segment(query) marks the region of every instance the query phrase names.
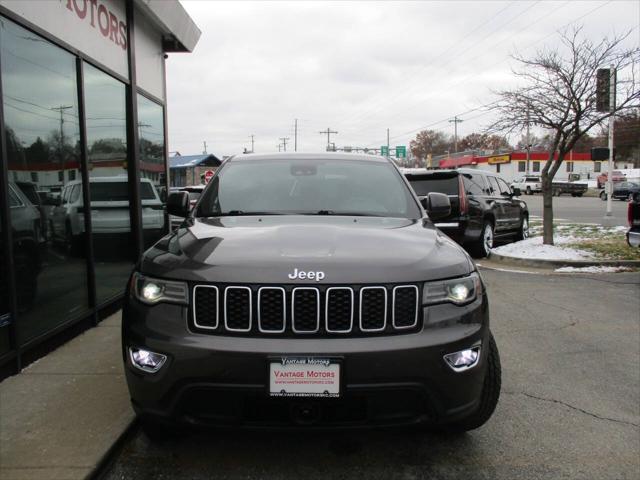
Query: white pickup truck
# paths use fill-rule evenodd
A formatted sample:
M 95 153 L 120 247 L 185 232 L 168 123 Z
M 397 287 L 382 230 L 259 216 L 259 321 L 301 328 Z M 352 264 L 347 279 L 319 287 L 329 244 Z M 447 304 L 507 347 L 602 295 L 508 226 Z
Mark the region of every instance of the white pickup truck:
M 123 176 L 113 176 L 111 177 L 95 177 L 90 179 L 90 201 L 92 230 L 94 238 L 112 236 L 126 235 L 131 231 L 129 211 L 129 194 L 127 178 Z M 50 223 L 50 228 L 53 234 L 53 240 L 65 244 L 71 251 L 77 251 L 81 243 L 81 237 L 85 230 L 84 221 L 84 208 L 82 192 L 82 183 L 79 179 L 68 183 L 61 191 L 59 205 L 52 209 Z M 145 236 L 152 235 L 163 230 L 165 223 L 164 206 L 151 180 L 147 178 L 140 178 L 140 195 L 142 207 L 142 216 L 143 232 Z
M 539 176 L 528 175 L 516 178 L 511 183 L 511 188 L 517 188 L 523 193 L 528 195 L 532 195 L 534 193 L 541 192 L 542 190 L 541 180 Z

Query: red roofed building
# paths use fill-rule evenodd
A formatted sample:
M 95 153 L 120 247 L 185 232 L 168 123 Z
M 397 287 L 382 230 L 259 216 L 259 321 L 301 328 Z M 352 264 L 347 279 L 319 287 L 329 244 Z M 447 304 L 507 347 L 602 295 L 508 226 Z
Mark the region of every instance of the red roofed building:
M 507 181 L 511 181 L 521 175 L 530 174 L 539 175 L 549 155 L 548 152 L 535 151 L 530 153 L 527 166 L 527 153 L 523 151 L 512 151 L 514 152 L 488 155 L 478 155 L 473 153 L 458 155 L 446 158 L 440 158 L 439 168 L 476 168 L 501 174 Z M 602 172 L 607 170 L 606 161 L 592 161 L 590 152 L 586 153 L 570 152 L 565 158 L 561 167 L 556 174 L 557 179 L 567 179 L 571 173 L 580 175 L 582 180 L 594 179 Z

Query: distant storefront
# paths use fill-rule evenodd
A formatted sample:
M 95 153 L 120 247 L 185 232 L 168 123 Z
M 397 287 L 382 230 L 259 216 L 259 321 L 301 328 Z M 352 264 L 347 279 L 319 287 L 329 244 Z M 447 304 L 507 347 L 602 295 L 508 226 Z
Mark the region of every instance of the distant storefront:
M 194 185 L 198 185 L 206 183 L 204 176 L 209 172 L 214 172 L 222 163 L 220 159 L 213 154 L 191 155 L 181 155 L 177 154 L 169 158 L 170 176 L 170 187 L 181 187 Z
M 465 154 L 449 158 L 441 158 L 439 164 L 439 168 L 456 168 L 460 167 L 480 169 L 498 173 L 508 181 L 511 181 L 518 177 L 526 174 L 539 175 L 549 157 L 549 153 L 540 151 L 530 152 L 528 159 L 526 152 L 514 151 L 514 152 L 485 155 Z M 607 161 L 592 160 L 591 153 L 570 152 L 566 156 L 556 176 L 557 179 L 564 179 L 575 178 L 579 175 L 581 180 L 595 179 L 601 172 L 605 172 L 607 168 Z
M 90 317 L 94 319 L 120 299 L 133 264 L 144 248 L 169 230 L 165 208 L 168 175 L 166 121 L 165 57 L 168 52 L 191 52 L 201 33 L 177 0 L 125 0 L 0 0 L 0 150 L 0 367 L 20 366 L 21 355 L 62 330 Z

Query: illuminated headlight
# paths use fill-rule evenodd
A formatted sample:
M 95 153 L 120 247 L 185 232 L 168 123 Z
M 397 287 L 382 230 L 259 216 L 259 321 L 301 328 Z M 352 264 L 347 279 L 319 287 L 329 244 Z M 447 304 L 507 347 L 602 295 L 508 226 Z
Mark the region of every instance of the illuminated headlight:
M 480 358 L 480 346 L 475 346 L 475 347 L 450 354 L 444 355 L 444 360 L 454 371 L 459 372 L 475 367 L 478 363 Z
M 474 272 L 470 276 L 441 281 L 429 282 L 424 283 L 423 298 L 425 304 L 432 304 L 448 302 L 458 305 L 463 305 L 471 302 L 482 294 L 482 283 L 478 274 Z
M 161 354 L 139 348 L 131 347 L 130 346 L 129 351 L 130 358 L 132 365 L 139 369 L 148 373 L 155 373 L 163 366 L 167 359 L 166 355 Z
M 188 304 L 188 288 L 186 282 L 171 281 L 147 277 L 138 273 L 134 273 L 132 280 L 132 292 L 137 299 L 142 302 L 151 305 L 161 302 L 184 304 Z

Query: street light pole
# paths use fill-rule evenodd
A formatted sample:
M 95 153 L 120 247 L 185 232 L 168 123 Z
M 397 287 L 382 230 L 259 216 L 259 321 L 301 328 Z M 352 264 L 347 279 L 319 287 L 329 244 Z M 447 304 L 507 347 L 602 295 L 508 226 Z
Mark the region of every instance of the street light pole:
M 527 119 L 526 140 L 526 152 L 527 150 L 526 159 L 526 175 L 529 175 L 530 171 L 529 169 L 530 167 L 530 148 L 531 150 L 530 133 L 529 112 L 529 108 L 527 108 Z
M 386 145 L 387 149 L 387 158 L 389 158 L 390 154 L 390 130 L 391 129 L 387 128 L 387 141 Z
M 613 166 L 614 133 L 615 103 L 616 81 L 615 68 L 612 64 L 610 67 L 609 109 L 611 113 L 609 120 L 608 145 L 609 150 L 608 167 L 608 171 L 606 187 L 606 195 L 607 199 L 606 212 L 603 222 L 603 226 L 613 226 L 615 222 L 615 218 L 612 212 L 612 204 L 613 182 L 612 178 Z

